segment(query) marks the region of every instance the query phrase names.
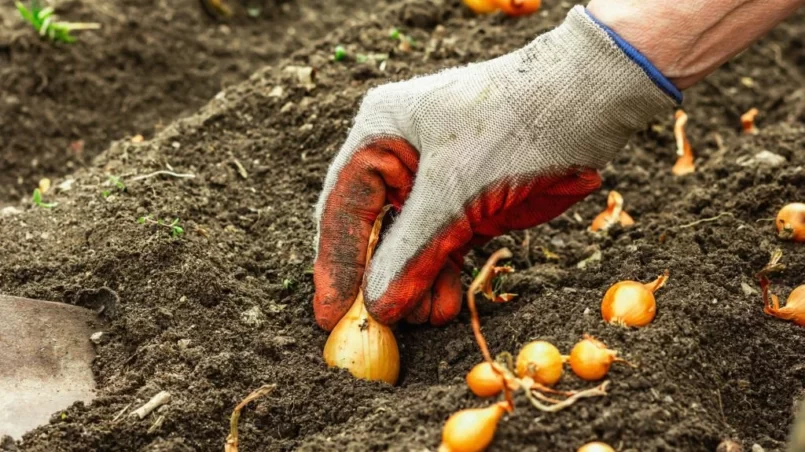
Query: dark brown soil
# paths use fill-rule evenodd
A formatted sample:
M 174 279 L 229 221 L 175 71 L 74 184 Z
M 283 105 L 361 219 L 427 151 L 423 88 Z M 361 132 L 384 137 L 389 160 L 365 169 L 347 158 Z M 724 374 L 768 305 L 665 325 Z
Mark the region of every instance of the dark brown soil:
M 63 0 L 54 3 L 62 20 L 100 23 L 103 29 L 81 33 L 76 44 L 56 44 L 42 40 L 17 14 L 13 0 L 0 4 L 0 119 L 0 206 L 29 197 L 41 178 L 62 176 L 90 163 L 92 158 L 107 148 L 111 141 L 138 134 L 149 137 L 178 117 L 192 114 L 223 88 L 244 80 L 253 72 L 341 25 L 350 17 L 355 19 L 368 16 L 370 10 L 361 7 L 378 3 L 365 0 L 330 2 L 322 0 L 243 0 L 243 6 L 236 0 L 227 0 L 237 14 L 225 24 L 215 20 L 203 11 L 199 0 L 172 1 L 126 0 L 113 2 L 98 0 Z M 247 12 L 246 4 L 255 7 L 251 17 Z
M 320 356 L 326 336 L 313 322 L 311 305 L 312 209 L 328 165 L 343 140 L 362 94 L 372 85 L 503 54 L 559 22 L 571 5 L 550 2 L 541 14 L 530 18 L 472 17 L 457 2 L 418 0 L 396 4 L 373 18 L 335 29 L 327 40 L 299 49 L 292 58 L 226 90 L 194 116 L 173 123 L 144 143 L 116 142 L 91 165 L 77 172 L 71 190 L 47 198 L 60 204 L 53 210 L 34 208 L 0 219 L 0 289 L 5 293 L 74 303 L 86 298 L 86 290 L 107 286 L 120 294 L 118 313 L 108 326 L 112 341 L 99 347 L 96 369 L 100 395 L 90 407 L 75 405 L 23 439 L 24 451 L 138 450 L 159 451 L 221 450 L 231 410 L 247 393 L 263 384 L 277 383 L 278 391 L 246 409 L 240 423 L 242 450 L 435 450 L 445 418 L 457 409 L 485 404 L 468 392 L 462 378 L 480 358 L 465 312 L 445 329 L 400 326 L 398 333 L 404 369 L 399 387 L 356 381 L 344 372 L 327 369 Z M 803 14 L 799 14 L 689 93 L 684 105 L 690 116 L 689 135 L 698 156 L 698 172 L 680 179 L 669 174 L 675 158 L 670 111 L 640 133 L 604 173 L 605 189 L 618 189 L 638 224 L 600 236 L 585 229 L 606 202 L 604 189 L 549 224 L 530 230 L 527 248 L 523 231 L 500 237 L 467 258 L 467 274 L 500 245 L 512 248 L 519 271 L 508 280 L 507 290 L 521 295 L 507 305 L 481 305 L 483 327 L 493 352 L 512 351 L 533 339 L 551 340 L 565 353 L 585 332 L 597 336 L 640 367 L 613 367 L 611 394 L 553 415 L 535 412 L 521 399 L 517 411 L 501 422 L 492 450 L 571 451 L 587 441 L 602 439 L 622 451 L 713 451 L 721 439 L 730 438 L 771 451 L 782 450 L 796 402 L 805 396 L 804 329 L 764 315 L 759 294 L 745 294 L 741 284 L 758 289 L 752 275 L 766 263 L 770 251 L 781 246 L 788 269 L 773 279 L 781 296 L 805 281 L 805 247 L 777 241 L 771 220 L 783 203 L 805 200 L 805 94 L 800 73 L 805 65 Z M 648 328 L 628 330 L 604 324 L 597 309 L 606 287 L 621 279 L 649 280 L 669 268 L 672 280 L 658 295 L 658 317 Z M 175 395 L 163 411 L 141 421 L 115 415 L 128 406 L 137 406 L 162 389 Z M 390 53 L 384 72 L 371 63 L 329 61 L 333 42 L 343 43 L 350 53 Z M 147 214 L 184 220 L 185 236 L 173 239 L 165 228 L 137 224 L 136 218 Z M 316 66 L 316 87 L 308 91 L 280 69 L 289 64 Z M 741 136 L 738 116 L 753 105 L 761 110 L 759 136 Z M 420 44 L 411 53 L 401 53 L 387 35 L 391 26 L 402 26 Z M 782 168 L 739 164 L 764 149 L 787 159 Z M 132 176 L 166 168 L 167 163 L 178 172 L 196 174 L 195 179 L 157 178 L 131 182 Z M 123 177 L 129 189 L 103 198 L 108 173 Z M 577 263 L 600 250 L 601 260 L 579 270 Z M 572 376 L 564 376 L 563 387 L 586 386 Z M 560 255 L 559 261 L 546 260 L 543 247 Z M 148 433 L 160 415 L 165 423 Z M 248 178 L 240 176 L 236 161 L 245 168 Z

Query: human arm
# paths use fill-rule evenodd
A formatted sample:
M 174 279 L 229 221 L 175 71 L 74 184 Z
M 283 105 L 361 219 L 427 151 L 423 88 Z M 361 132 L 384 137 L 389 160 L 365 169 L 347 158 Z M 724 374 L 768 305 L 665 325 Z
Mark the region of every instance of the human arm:
M 351 304 L 359 288 L 363 285 L 368 312 L 383 323 L 402 321 L 442 325 L 459 313 L 462 295 L 460 275 L 464 255 L 471 247 L 510 230 L 532 227 L 557 216 L 600 186 L 599 170 L 623 147 L 631 135 L 658 113 L 671 110 L 682 99 L 678 87 L 702 77 L 713 64 L 735 53 L 732 43 L 689 60 L 676 53 L 669 57 L 651 43 L 660 37 L 644 27 L 632 37 L 645 49 L 635 47 L 618 35 L 630 27 L 624 17 L 639 14 L 665 24 L 654 28 L 667 33 L 681 25 L 666 23 L 684 16 L 662 17 L 637 2 L 594 0 L 608 24 L 579 7 L 573 9 L 564 23 L 523 48 L 497 59 L 374 89 L 367 94 L 347 140 L 331 166 L 316 211 L 318 223 L 314 310 L 318 324 L 329 331 Z M 400 212 L 384 237 L 368 270 L 363 267 L 367 236 L 375 215 L 389 202 Z M 704 37 L 710 28 L 703 19 L 700 39 L 685 37 L 692 45 L 676 47 L 679 52 L 714 46 Z M 616 3 L 633 4 L 634 11 L 616 10 Z M 669 80 L 658 68 L 659 64 L 674 78 Z M 691 0 L 682 3 L 704 5 L 705 1 Z M 722 10 L 727 18 L 733 8 Z

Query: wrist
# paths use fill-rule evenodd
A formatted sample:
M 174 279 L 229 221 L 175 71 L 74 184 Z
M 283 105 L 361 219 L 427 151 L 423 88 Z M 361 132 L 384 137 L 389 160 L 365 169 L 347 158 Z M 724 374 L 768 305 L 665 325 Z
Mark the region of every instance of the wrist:
M 665 0 L 591 0 L 586 10 L 601 23 L 612 30 L 641 53 L 680 90 L 692 86 L 749 45 L 804 4 L 805 0 L 688 0 L 672 2 Z

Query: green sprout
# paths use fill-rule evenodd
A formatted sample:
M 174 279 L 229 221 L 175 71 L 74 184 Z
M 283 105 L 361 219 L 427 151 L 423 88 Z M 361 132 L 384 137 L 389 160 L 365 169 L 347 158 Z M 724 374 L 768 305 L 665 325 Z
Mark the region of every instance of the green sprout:
M 393 28 L 390 30 L 389 37 L 393 40 L 399 40 L 402 34 L 398 28 Z
M 170 235 L 175 238 L 184 235 L 184 228 L 178 225 L 182 221 L 178 218 L 171 220 L 164 220 L 158 219 L 154 220 L 151 215 L 146 215 L 137 219 L 138 224 L 151 224 L 155 225 L 159 227 L 164 227 L 170 229 Z
M 112 186 L 113 188 L 106 190 L 102 191 L 101 194 L 104 198 L 108 197 L 116 190 L 120 192 L 125 192 L 127 189 L 127 187 L 120 177 L 110 175 L 108 180 L 108 184 Z
M 346 58 L 347 54 L 346 50 L 343 46 L 339 45 L 335 47 L 334 52 L 333 59 L 336 61 L 342 61 Z
M 57 17 L 54 13 L 55 11 L 53 7 L 42 7 L 38 0 L 32 0 L 27 8 L 22 2 L 16 1 L 16 8 L 23 19 L 30 24 L 42 37 L 46 37 L 53 41 L 68 43 L 72 43 L 76 41 L 75 37 L 71 35 L 71 31 L 99 29 L 101 24 L 93 23 L 83 23 L 61 22 L 57 21 Z
M 42 194 L 39 188 L 35 188 L 32 197 L 32 205 L 43 208 L 50 209 L 57 206 L 58 203 L 46 203 L 42 201 Z
M 292 279 L 291 278 L 287 278 L 283 280 L 282 284 L 284 289 L 290 291 L 294 290 L 296 286 L 296 282 Z

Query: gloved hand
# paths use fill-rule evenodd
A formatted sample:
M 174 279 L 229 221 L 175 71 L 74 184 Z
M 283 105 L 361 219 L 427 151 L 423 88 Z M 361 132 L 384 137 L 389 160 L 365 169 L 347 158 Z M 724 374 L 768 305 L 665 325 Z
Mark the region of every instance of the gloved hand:
M 648 62 L 587 15 L 583 7 L 575 7 L 561 26 L 539 37 L 524 48 L 496 59 L 373 89 L 366 95 L 348 138 L 331 165 L 316 210 L 318 224 L 314 311 L 318 325 L 329 331 L 349 309 L 363 281 L 367 311 L 380 322 L 390 324 L 403 319 L 416 323 L 444 324 L 460 312 L 462 294 L 459 271 L 468 248 L 511 230 L 528 228 L 550 220 L 600 186 L 598 171 L 626 144 L 630 136 L 657 113 L 672 108 L 679 93 Z M 363 268 L 368 234 L 379 211 L 390 202 L 400 211 L 380 244 L 368 269 Z

